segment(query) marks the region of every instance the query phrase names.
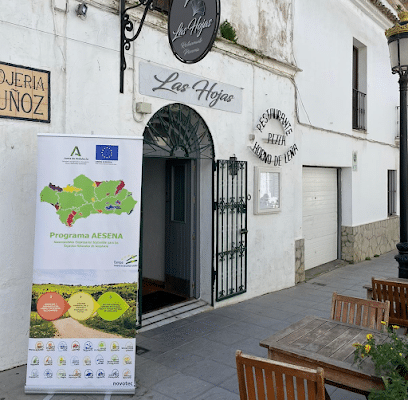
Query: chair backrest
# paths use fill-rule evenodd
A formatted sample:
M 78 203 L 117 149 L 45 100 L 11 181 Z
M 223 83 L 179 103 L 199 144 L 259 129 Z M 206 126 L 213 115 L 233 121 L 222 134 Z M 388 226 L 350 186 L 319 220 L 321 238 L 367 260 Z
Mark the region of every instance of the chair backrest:
M 383 302 L 340 295 L 335 292 L 332 297 L 331 318 L 338 321 L 342 322 L 379 330 L 382 330 L 383 326 L 380 321 L 389 322 L 390 305 L 390 301 Z
M 324 376 L 324 372 L 322 368 L 312 369 L 262 358 L 243 354 L 240 350 L 236 350 L 236 359 L 240 398 L 242 400 L 305 400 L 307 395 L 307 400 L 325 400 Z
M 386 279 L 375 279 L 373 276 L 372 281 L 372 295 L 374 300 L 381 301 L 390 301 L 390 314 L 389 323 L 408 327 L 408 315 L 407 311 L 408 303 L 408 282 L 394 281 Z

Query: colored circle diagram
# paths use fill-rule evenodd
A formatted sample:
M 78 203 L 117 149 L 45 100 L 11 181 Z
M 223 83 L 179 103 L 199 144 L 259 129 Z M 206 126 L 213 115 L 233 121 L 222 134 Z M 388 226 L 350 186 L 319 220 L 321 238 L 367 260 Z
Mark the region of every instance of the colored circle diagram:
M 114 292 L 106 292 L 99 297 L 98 302 L 100 307 L 97 311 L 101 318 L 108 321 L 112 321 L 118 319 L 130 306 L 123 300 L 121 296 Z
M 63 316 L 63 314 L 69 310 L 70 306 L 60 294 L 53 292 L 47 292 L 40 296 L 37 302 L 37 311 L 40 317 L 45 320 L 50 321 L 56 320 Z
M 85 320 L 91 317 L 94 312 L 99 308 L 99 305 L 93 298 L 90 294 L 83 292 L 77 292 L 71 296 L 68 302 L 70 306 L 69 313 L 72 318 L 78 320 Z

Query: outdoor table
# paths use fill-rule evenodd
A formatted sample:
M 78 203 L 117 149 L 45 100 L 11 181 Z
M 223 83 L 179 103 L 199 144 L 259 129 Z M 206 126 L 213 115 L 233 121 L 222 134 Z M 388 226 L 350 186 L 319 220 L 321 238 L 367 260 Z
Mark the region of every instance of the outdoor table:
M 384 389 L 381 378 L 375 375 L 373 362 L 368 358 L 364 359 L 361 368 L 354 364 L 354 348 L 352 344 L 356 342 L 364 343 L 369 332 L 375 335 L 377 344 L 386 341 L 387 334 L 371 329 L 314 316 L 308 316 L 283 330 L 261 341 L 260 345 L 268 349 L 268 358 L 311 368 L 323 367 L 324 371 L 325 381 L 329 384 L 366 395 L 374 388 Z

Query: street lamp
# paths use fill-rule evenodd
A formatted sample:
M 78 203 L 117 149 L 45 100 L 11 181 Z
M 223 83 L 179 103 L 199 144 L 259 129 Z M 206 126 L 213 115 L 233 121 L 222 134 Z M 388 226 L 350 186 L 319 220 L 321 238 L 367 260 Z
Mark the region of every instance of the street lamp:
M 408 204 L 408 167 L 407 152 L 408 148 L 407 143 L 407 99 L 408 77 L 408 12 L 399 12 L 400 22 L 385 32 L 388 41 L 392 73 L 394 74 L 398 73 L 400 77 L 399 81 L 400 91 L 400 243 L 396 244 L 399 254 L 394 257 L 399 264 L 399 278 L 408 278 L 408 212 L 407 208 Z

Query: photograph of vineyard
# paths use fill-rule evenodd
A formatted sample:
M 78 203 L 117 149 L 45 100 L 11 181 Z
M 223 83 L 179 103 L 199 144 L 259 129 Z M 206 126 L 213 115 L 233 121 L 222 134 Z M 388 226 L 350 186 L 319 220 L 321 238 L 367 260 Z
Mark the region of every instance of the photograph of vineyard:
M 56 321 L 47 321 L 41 318 L 37 312 L 37 301 L 42 294 L 49 292 L 55 292 L 59 294 L 67 301 L 74 293 L 83 292 L 90 294 L 96 302 L 105 292 L 115 292 L 130 306 L 123 315 L 112 321 L 103 320 L 96 311 L 89 319 L 82 321 L 71 321 L 76 324 L 80 324 L 96 333 L 94 337 L 99 337 L 98 332 L 101 334 L 110 334 L 119 337 L 130 338 L 135 337 L 136 333 L 137 304 L 138 294 L 138 283 L 120 283 L 118 284 L 106 284 L 90 286 L 72 285 L 44 284 L 32 284 L 32 292 L 30 322 L 30 338 L 81 337 L 77 336 L 79 329 L 75 329 L 69 336 L 61 335 L 56 326 L 62 319 L 70 318 L 69 311 Z

